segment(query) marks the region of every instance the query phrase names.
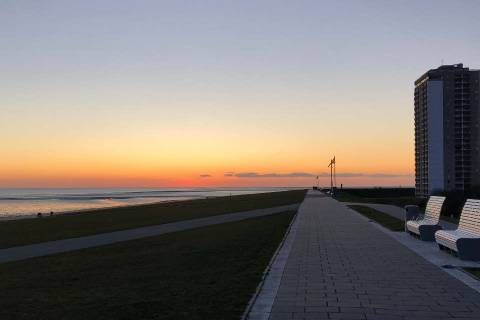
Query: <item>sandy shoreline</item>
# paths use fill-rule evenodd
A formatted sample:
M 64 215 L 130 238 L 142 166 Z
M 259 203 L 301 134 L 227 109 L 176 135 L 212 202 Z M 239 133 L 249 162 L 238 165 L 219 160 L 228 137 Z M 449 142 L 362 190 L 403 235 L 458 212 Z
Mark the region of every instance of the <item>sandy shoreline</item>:
M 54 212 L 53 216 L 60 215 L 67 215 L 80 214 L 93 213 L 104 210 L 131 207 L 139 207 L 158 204 L 165 203 L 188 201 L 198 199 L 202 199 L 213 198 L 216 196 L 206 196 L 202 197 L 198 197 L 184 198 L 177 200 L 171 200 L 157 201 L 139 204 L 129 204 L 123 205 L 109 206 L 94 208 L 79 209 L 75 210 L 57 211 Z M 6 216 L 0 216 L 0 223 L 3 221 L 21 220 L 25 219 L 29 219 L 50 218 L 50 212 L 42 212 L 42 216 L 40 218 L 36 213 L 30 214 L 26 214 L 16 215 L 14 214 Z

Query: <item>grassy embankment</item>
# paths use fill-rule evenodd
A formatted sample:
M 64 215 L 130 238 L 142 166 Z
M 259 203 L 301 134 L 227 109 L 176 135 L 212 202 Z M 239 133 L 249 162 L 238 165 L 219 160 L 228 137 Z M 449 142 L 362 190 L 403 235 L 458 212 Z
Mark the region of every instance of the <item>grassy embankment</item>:
M 381 225 L 393 231 L 404 231 L 404 222 L 387 214 L 369 207 L 360 205 L 349 205 L 350 208 L 356 211 L 370 219 L 375 221 Z
M 403 207 L 406 205 L 418 205 L 422 211 L 425 210 L 427 199 L 415 198 L 415 188 L 364 188 L 362 189 L 348 189 L 338 190 L 336 199 L 343 202 L 369 203 L 388 204 Z M 442 212 L 441 219 L 453 223 L 458 224 L 460 214 L 465 198 L 454 194 L 446 194 L 447 198 L 444 204 Z
M 343 202 L 368 203 L 372 203 L 387 204 L 402 207 L 406 205 L 413 204 L 418 205 L 423 208 L 425 205 L 425 201 L 415 197 L 415 188 L 364 188 L 362 189 L 348 189 L 338 190 L 337 193 L 336 199 Z M 366 206 L 356 205 L 350 205 L 349 207 L 364 215 L 370 219 L 375 221 L 387 228 L 393 231 L 404 231 L 404 222 L 383 212 Z
M 67 253 L 10 263 L 0 264 L 0 319 L 194 319 L 239 319 L 261 278 L 262 273 L 280 242 L 293 216 L 293 211 L 263 217 L 169 234 Z
M 480 268 L 472 268 L 464 267 L 466 268 L 462 268 L 466 271 L 471 274 L 478 279 L 480 279 Z
M 298 203 L 303 201 L 306 190 L 295 190 L 294 191 L 276 192 L 204 199 L 116 208 L 49 217 L 0 222 L 0 248 L 5 248 L 15 246 L 76 237 L 140 227 L 175 222 L 185 220 L 236 212 Z
M 343 202 L 371 203 L 388 204 L 402 207 L 406 205 L 415 205 L 424 206 L 426 201 L 415 197 L 415 188 L 360 188 L 358 189 L 349 189 L 337 190 L 336 199 Z

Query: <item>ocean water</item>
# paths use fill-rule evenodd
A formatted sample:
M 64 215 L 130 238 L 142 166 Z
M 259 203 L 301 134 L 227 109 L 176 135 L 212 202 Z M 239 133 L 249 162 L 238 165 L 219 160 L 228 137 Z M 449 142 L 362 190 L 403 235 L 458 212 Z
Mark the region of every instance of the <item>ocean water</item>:
M 0 220 L 26 218 L 38 213 L 47 214 L 54 212 L 54 214 L 102 208 L 144 204 L 171 201 L 175 201 L 233 195 L 249 194 L 266 192 L 288 190 L 289 188 L 195 188 L 186 189 L 180 188 L 175 189 L 159 188 L 153 188 L 149 189 L 143 188 L 119 188 L 117 189 L 0 189 Z

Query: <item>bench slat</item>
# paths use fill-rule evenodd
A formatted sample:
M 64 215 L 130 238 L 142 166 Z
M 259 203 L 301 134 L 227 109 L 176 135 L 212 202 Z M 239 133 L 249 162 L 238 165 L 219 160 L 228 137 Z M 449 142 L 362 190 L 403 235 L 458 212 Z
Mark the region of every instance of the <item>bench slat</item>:
M 462 211 L 460 218 L 459 225 L 457 230 L 461 231 L 464 230 L 464 231 L 478 235 L 480 239 L 480 200 L 468 199 L 465 204 Z
M 467 199 L 467 200 L 462 210 L 457 230 L 439 231 L 435 234 L 436 241 L 440 244 L 454 250 L 458 252 L 457 241 L 460 239 L 480 239 L 480 200 L 472 199 Z
M 428 219 L 438 221 L 440 217 L 442 207 L 445 200 L 445 197 L 435 196 L 431 196 L 428 201 L 425 211 L 425 219 Z

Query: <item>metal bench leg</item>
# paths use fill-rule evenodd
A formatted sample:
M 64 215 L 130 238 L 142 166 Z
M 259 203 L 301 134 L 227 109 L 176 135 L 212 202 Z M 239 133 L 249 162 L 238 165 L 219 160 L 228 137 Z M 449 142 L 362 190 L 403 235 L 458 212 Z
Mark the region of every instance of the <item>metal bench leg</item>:
M 423 241 L 435 241 L 435 232 L 442 229 L 442 227 L 438 225 L 420 225 L 419 229 L 420 235 L 420 239 Z
M 458 251 L 458 255 L 461 260 L 468 260 L 479 261 L 480 259 L 480 239 L 468 239 L 462 238 L 464 239 L 458 239 L 456 243 Z

